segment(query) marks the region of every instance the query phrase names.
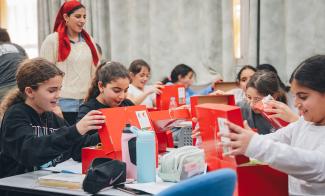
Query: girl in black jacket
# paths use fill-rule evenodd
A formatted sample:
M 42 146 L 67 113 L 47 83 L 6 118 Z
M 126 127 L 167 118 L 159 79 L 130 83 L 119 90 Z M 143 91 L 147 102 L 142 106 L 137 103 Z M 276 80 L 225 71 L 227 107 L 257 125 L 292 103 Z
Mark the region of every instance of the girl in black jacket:
M 95 76 L 92 81 L 91 87 L 89 88 L 88 93 L 83 104 L 79 107 L 79 111 L 77 121 L 83 118 L 88 112 L 92 110 L 96 110 L 102 108 L 108 108 L 128 106 L 132 106 L 135 104 L 127 98 L 127 91 L 131 80 L 127 69 L 121 64 L 117 62 L 105 62 L 98 66 L 97 68 Z
M 57 105 L 58 100 L 64 74 L 53 64 L 43 59 L 38 58 L 24 61 L 18 71 L 16 77 L 18 89 L 8 95 L 2 103 L 1 108 L 1 115 L 2 119 L 0 141 L 0 178 L 37 170 L 43 167 L 53 166 L 72 157 L 76 160 L 80 160 L 81 148 L 86 146 L 95 145 L 99 142 L 99 138 L 97 134 L 89 135 L 84 135 L 90 130 L 95 129 L 99 129 L 105 118 L 99 111 L 91 111 L 75 125 L 69 126 L 64 120 L 57 116 L 52 111 Z

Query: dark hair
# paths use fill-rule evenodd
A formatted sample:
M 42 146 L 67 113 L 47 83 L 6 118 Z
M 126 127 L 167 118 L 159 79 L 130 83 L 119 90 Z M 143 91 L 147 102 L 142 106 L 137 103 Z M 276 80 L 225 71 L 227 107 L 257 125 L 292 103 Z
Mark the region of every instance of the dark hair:
M 77 10 L 81 8 L 85 8 L 85 6 L 81 4 L 75 7 L 71 10 L 68 12 L 67 13 L 68 17 L 69 16 L 75 12 Z
M 101 81 L 105 87 L 107 84 L 120 78 L 127 78 L 131 81 L 128 71 L 121 63 L 108 61 L 101 64 L 97 67 L 95 75 L 93 79 L 87 95 L 85 99 L 85 103 L 86 102 L 93 98 L 96 98 L 100 93 L 98 86 L 98 82 Z
M 162 81 L 163 84 L 165 84 L 169 82 L 175 83 L 178 82 L 179 79 L 178 78 L 179 76 L 184 77 L 189 73 L 192 72 L 194 76 L 196 74 L 192 68 L 187 65 L 183 64 L 180 64 L 176 66 L 175 67 L 171 72 L 170 79 L 168 78 L 164 78 Z
M 133 61 L 132 61 L 129 67 L 129 72 L 133 73 L 134 75 L 138 74 L 141 71 L 142 67 L 146 67 L 150 73 L 151 69 L 148 63 L 145 61 L 141 59 L 137 59 Z
M 95 43 L 96 45 L 97 50 L 100 55 L 102 55 L 102 50 L 101 46 L 97 43 Z
M 10 37 L 6 29 L 2 28 L 0 28 L 0 42 L 11 42 Z
M 285 92 L 281 87 L 277 76 L 274 72 L 259 70 L 254 74 L 248 82 L 246 88 L 247 89 L 250 87 L 255 88 L 260 95 L 265 96 L 269 95 L 273 96 L 276 95 L 277 97 L 276 101 L 280 101 L 284 103 L 287 103 L 287 99 L 285 93 Z
M 28 60 L 24 60 L 19 67 L 16 76 L 17 85 L 18 89 L 13 90 L 6 96 L 1 104 L 1 118 L 3 114 L 10 106 L 20 102 L 24 102 L 26 98 L 25 91 L 25 87 L 30 87 L 35 90 L 37 90 L 39 86 L 44 82 L 56 76 L 64 76 L 64 72 L 63 72 L 54 64 L 44 59 L 40 58 L 35 58 Z
M 256 68 L 250 65 L 246 65 L 242 67 L 237 74 L 236 78 L 236 82 L 239 83 L 240 81 L 241 75 L 244 70 L 249 69 L 250 69 L 255 72 L 257 71 Z
M 282 81 L 278 74 L 277 70 L 276 69 L 273 65 L 269 64 L 261 64 L 256 66 L 257 70 L 262 70 L 274 72 L 277 76 L 280 83 L 281 88 L 283 88 L 287 93 L 290 89 L 290 87 L 285 85 Z
M 318 55 L 311 57 L 302 62 L 293 72 L 290 78 L 290 83 L 292 83 L 294 79 L 299 85 L 309 88 L 318 92 L 323 93 L 325 92 L 325 55 Z

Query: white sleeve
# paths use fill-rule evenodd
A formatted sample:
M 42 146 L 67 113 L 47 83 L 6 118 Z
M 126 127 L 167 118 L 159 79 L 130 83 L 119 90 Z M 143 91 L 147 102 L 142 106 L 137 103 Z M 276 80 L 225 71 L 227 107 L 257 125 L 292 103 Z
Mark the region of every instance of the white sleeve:
M 246 151 L 245 155 L 266 163 L 275 168 L 288 174 L 292 176 L 306 181 L 313 182 L 325 182 L 325 155 L 324 153 L 325 145 L 320 146 L 315 150 L 306 150 L 301 148 L 289 146 L 290 145 L 274 141 L 264 136 L 255 134 L 252 138 L 250 142 Z
M 48 36 L 47 36 L 45 40 L 43 42 L 40 49 L 40 54 L 39 56 L 46 59 L 47 60 L 53 63 L 56 63 L 57 61 L 58 46 L 57 39 L 54 39 L 58 37 L 52 34 Z
M 272 133 L 264 135 L 265 138 L 270 139 L 276 142 L 282 142 L 280 143 L 290 144 L 290 143 L 292 136 L 292 131 L 298 122 L 293 122 L 295 123 L 292 123 Z

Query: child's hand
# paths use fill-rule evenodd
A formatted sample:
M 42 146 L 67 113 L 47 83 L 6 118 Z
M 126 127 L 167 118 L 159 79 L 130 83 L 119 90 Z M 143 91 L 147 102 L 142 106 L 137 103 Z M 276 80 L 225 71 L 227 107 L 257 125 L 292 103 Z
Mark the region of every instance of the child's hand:
M 64 117 L 61 109 L 59 105 L 57 105 L 53 110 L 53 111 L 55 114 L 63 119 L 64 119 Z
M 102 125 L 105 121 L 105 117 L 100 111 L 96 110 L 91 110 L 93 111 L 88 112 L 76 125 L 78 132 L 82 135 L 83 135 L 89 131 L 92 130 L 96 130 L 102 128 Z
M 159 94 L 161 93 L 161 89 L 164 88 L 164 85 L 162 85 L 157 83 L 153 85 L 148 88 L 146 88 L 148 89 L 144 92 L 149 95 L 153 93 Z
M 215 90 L 217 91 L 214 91 L 208 94 L 211 95 L 227 95 L 227 93 L 223 91 L 219 90 Z
M 249 143 L 254 134 L 257 134 L 248 126 L 247 121 L 244 121 L 244 128 L 243 128 L 228 121 L 226 123 L 228 126 L 230 130 L 230 132 L 228 133 L 218 133 L 219 136 L 224 137 L 230 138 L 231 141 L 229 143 L 221 144 L 226 147 L 231 147 L 231 151 L 226 155 L 238 155 L 243 154 L 245 153 Z
M 279 118 L 287 122 L 294 122 L 298 120 L 299 118 L 299 116 L 293 112 L 291 110 L 287 104 L 277 101 L 273 100 L 271 100 L 267 102 L 267 105 L 271 106 L 263 110 L 266 112 L 273 113 L 275 114 L 269 115 L 272 118 Z

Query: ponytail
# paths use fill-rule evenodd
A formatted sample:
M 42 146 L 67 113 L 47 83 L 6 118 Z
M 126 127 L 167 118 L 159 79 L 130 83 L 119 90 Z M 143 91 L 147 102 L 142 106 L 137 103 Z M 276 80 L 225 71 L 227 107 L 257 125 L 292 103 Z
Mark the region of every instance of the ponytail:
M 104 63 L 102 63 L 96 68 L 95 75 L 92 80 L 90 87 L 86 96 L 84 100 L 84 102 L 88 102 L 90 99 L 95 98 L 100 94 L 98 86 L 98 76 L 101 69 L 106 63 L 105 61 Z
M 161 82 L 162 84 L 166 84 L 172 81 L 167 77 L 165 77 Z
M 1 103 L 0 108 L 0 119 L 1 121 L 3 117 L 6 110 L 11 106 L 17 103 L 24 102 L 26 98 L 24 94 L 20 92 L 18 88 L 16 88 L 11 90 L 10 90 L 7 95 L 6 95 Z

